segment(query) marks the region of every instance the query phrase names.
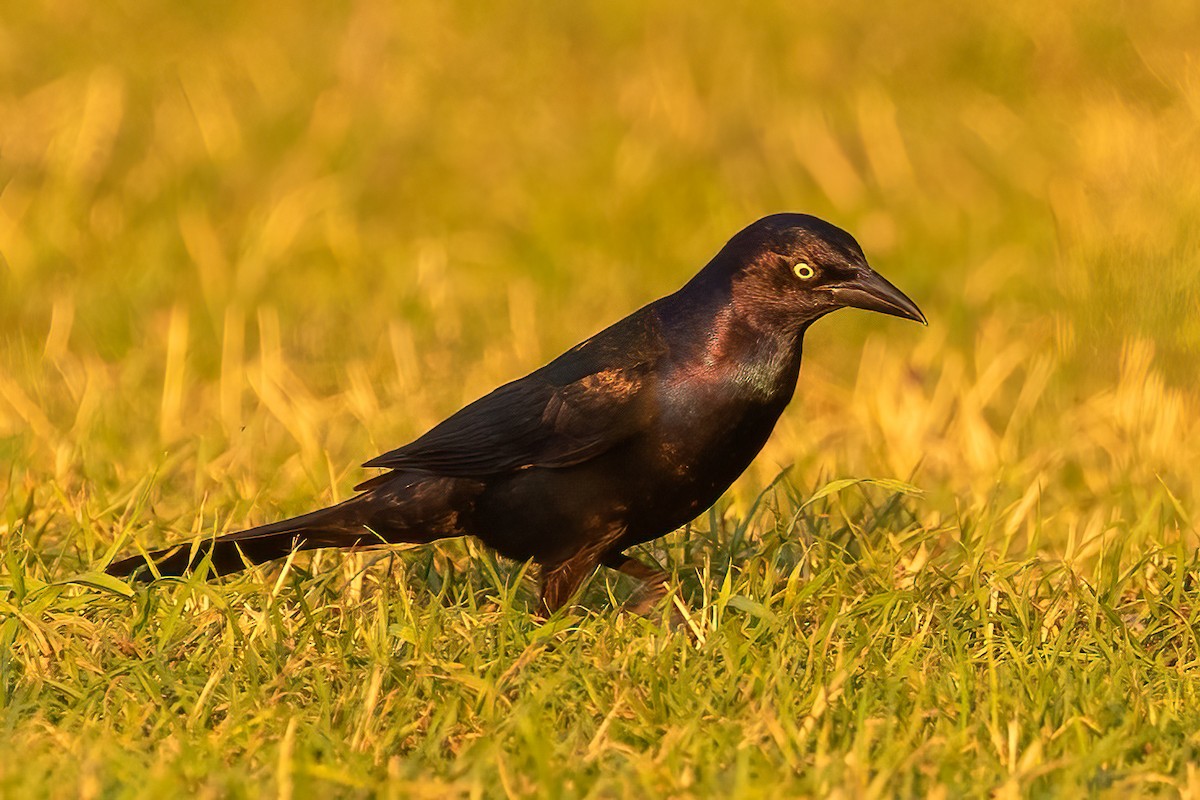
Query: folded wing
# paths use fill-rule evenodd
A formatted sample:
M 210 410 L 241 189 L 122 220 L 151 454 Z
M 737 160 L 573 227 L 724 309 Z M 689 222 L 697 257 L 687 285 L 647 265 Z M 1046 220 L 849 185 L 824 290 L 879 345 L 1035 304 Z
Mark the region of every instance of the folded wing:
M 655 413 L 653 368 L 662 349 L 653 330 L 642 320 L 626 319 L 624 330 L 608 329 L 530 375 L 502 386 L 462 409 L 413 442 L 368 461 L 363 467 L 423 472 L 450 477 L 481 477 L 533 467 L 564 468 L 595 458 L 647 427 Z

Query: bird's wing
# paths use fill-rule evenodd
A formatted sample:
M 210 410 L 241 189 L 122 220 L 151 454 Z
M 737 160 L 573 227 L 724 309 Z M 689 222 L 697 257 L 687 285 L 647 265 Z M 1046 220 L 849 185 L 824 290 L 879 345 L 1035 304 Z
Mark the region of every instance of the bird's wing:
M 591 460 L 646 427 L 653 417 L 653 369 L 661 351 L 655 333 L 643 322 L 630 318 L 574 348 L 531 375 L 502 386 L 459 411 L 411 443 L 366 462 L 363 467 L 419 471 L 451 477 L 483 477 L 530 467 L 563 468 Z

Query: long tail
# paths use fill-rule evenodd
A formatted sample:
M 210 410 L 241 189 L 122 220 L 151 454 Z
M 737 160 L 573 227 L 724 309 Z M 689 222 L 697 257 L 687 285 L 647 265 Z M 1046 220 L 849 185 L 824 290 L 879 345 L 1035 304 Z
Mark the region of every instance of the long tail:
M 381 535 L 366 527 L 371 515 L 369 495 L 359 495 L 336 505 L 293 518 L 222 536 L 199 543 L 189 542 L 113 562 L 105 570 L 109 575 L 127 577 L 142 570 L 137 577 L 148 581 L 154 576 L 148 565 L 152 562 L 160 575 L 178 576 L 196 568 L 209 556 L 214 574 L 222 575 L 244 570 L 248 564 L 256 564 L 287 556 L 293 550 L 305 550 L 330 547 L 347 549 L 388 543 Z

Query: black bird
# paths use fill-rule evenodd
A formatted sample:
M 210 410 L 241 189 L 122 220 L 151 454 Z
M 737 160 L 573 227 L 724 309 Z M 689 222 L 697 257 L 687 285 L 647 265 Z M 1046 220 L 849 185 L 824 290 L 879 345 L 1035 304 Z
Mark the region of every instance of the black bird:
M 912 300 L 870 268 L 860 247 L 848 233 L 811 215 L 776 213 L 739 231 L 683 288 L 644 307 L 574 347 L 541 368 L 478 399 L 409 444 L 365 462 L 364 467 L 388 470 L 356 486 L 360 494 L 329 508 L 192 545 L 181 545 L 147 554 L 159 575 L 179 575 L 211 556 L 211 570 L 222 575 L 299 550 L 430 542 L 439 538 L 472 535 L 508 559 L 537 561 L 541 569 L 541 608 L 548 614 L 561 607 L 600 564 L 642 580 L 642 609 L 662 595 L 665 576 L 622 552 L 682 526 L 715 502 L 761 450 L 797 386 L 804 332 L 819 318 L 842 307 L 856 307 L 927 323 Z M 148 564 L 139 554 L 108 566 L 109 575 L 128 576 Z

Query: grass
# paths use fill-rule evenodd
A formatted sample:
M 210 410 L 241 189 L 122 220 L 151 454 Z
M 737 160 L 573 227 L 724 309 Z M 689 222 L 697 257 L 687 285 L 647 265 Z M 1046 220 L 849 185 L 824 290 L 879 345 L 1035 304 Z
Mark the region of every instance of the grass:
M 257 2 L 169 8 L 128 0 L 104 8 L 65 0 L 12 8 L 0 33 L 0 599 L 0 796 L 890 796 L 1200 796 L 1197 518 L 1200 508 L 1200 403 L 1193 372 L 1200 345 L 1200 77 L 1192 51 L 1200 20 L 1189 4 L 1017 3 L 997 10 L 850 1 L 831 8 L 764 2 L 715 18 L 684 4 L 583 3 L 519 14 L 464 3 L 279 7 Z M 799 393 L 761 458 L 713 511 L 644 551 L 671 570 L 690 635 L 615 610 L 631 586 L 601 574 L 572 613 L 541 624 L 530 617 L 532 575 L 463 541 L 386 552 L 310 555 L 211 585 L 195 578 L 130 587 L 98 572 L 112 554 L 261 522 L 345 497 L 368 459 L 686 279 L 740 225 L 780 209 L 813 211 L 855 232 L 878 269 L 922 304 L 931 328 L 845 311 L 810 332 Z

